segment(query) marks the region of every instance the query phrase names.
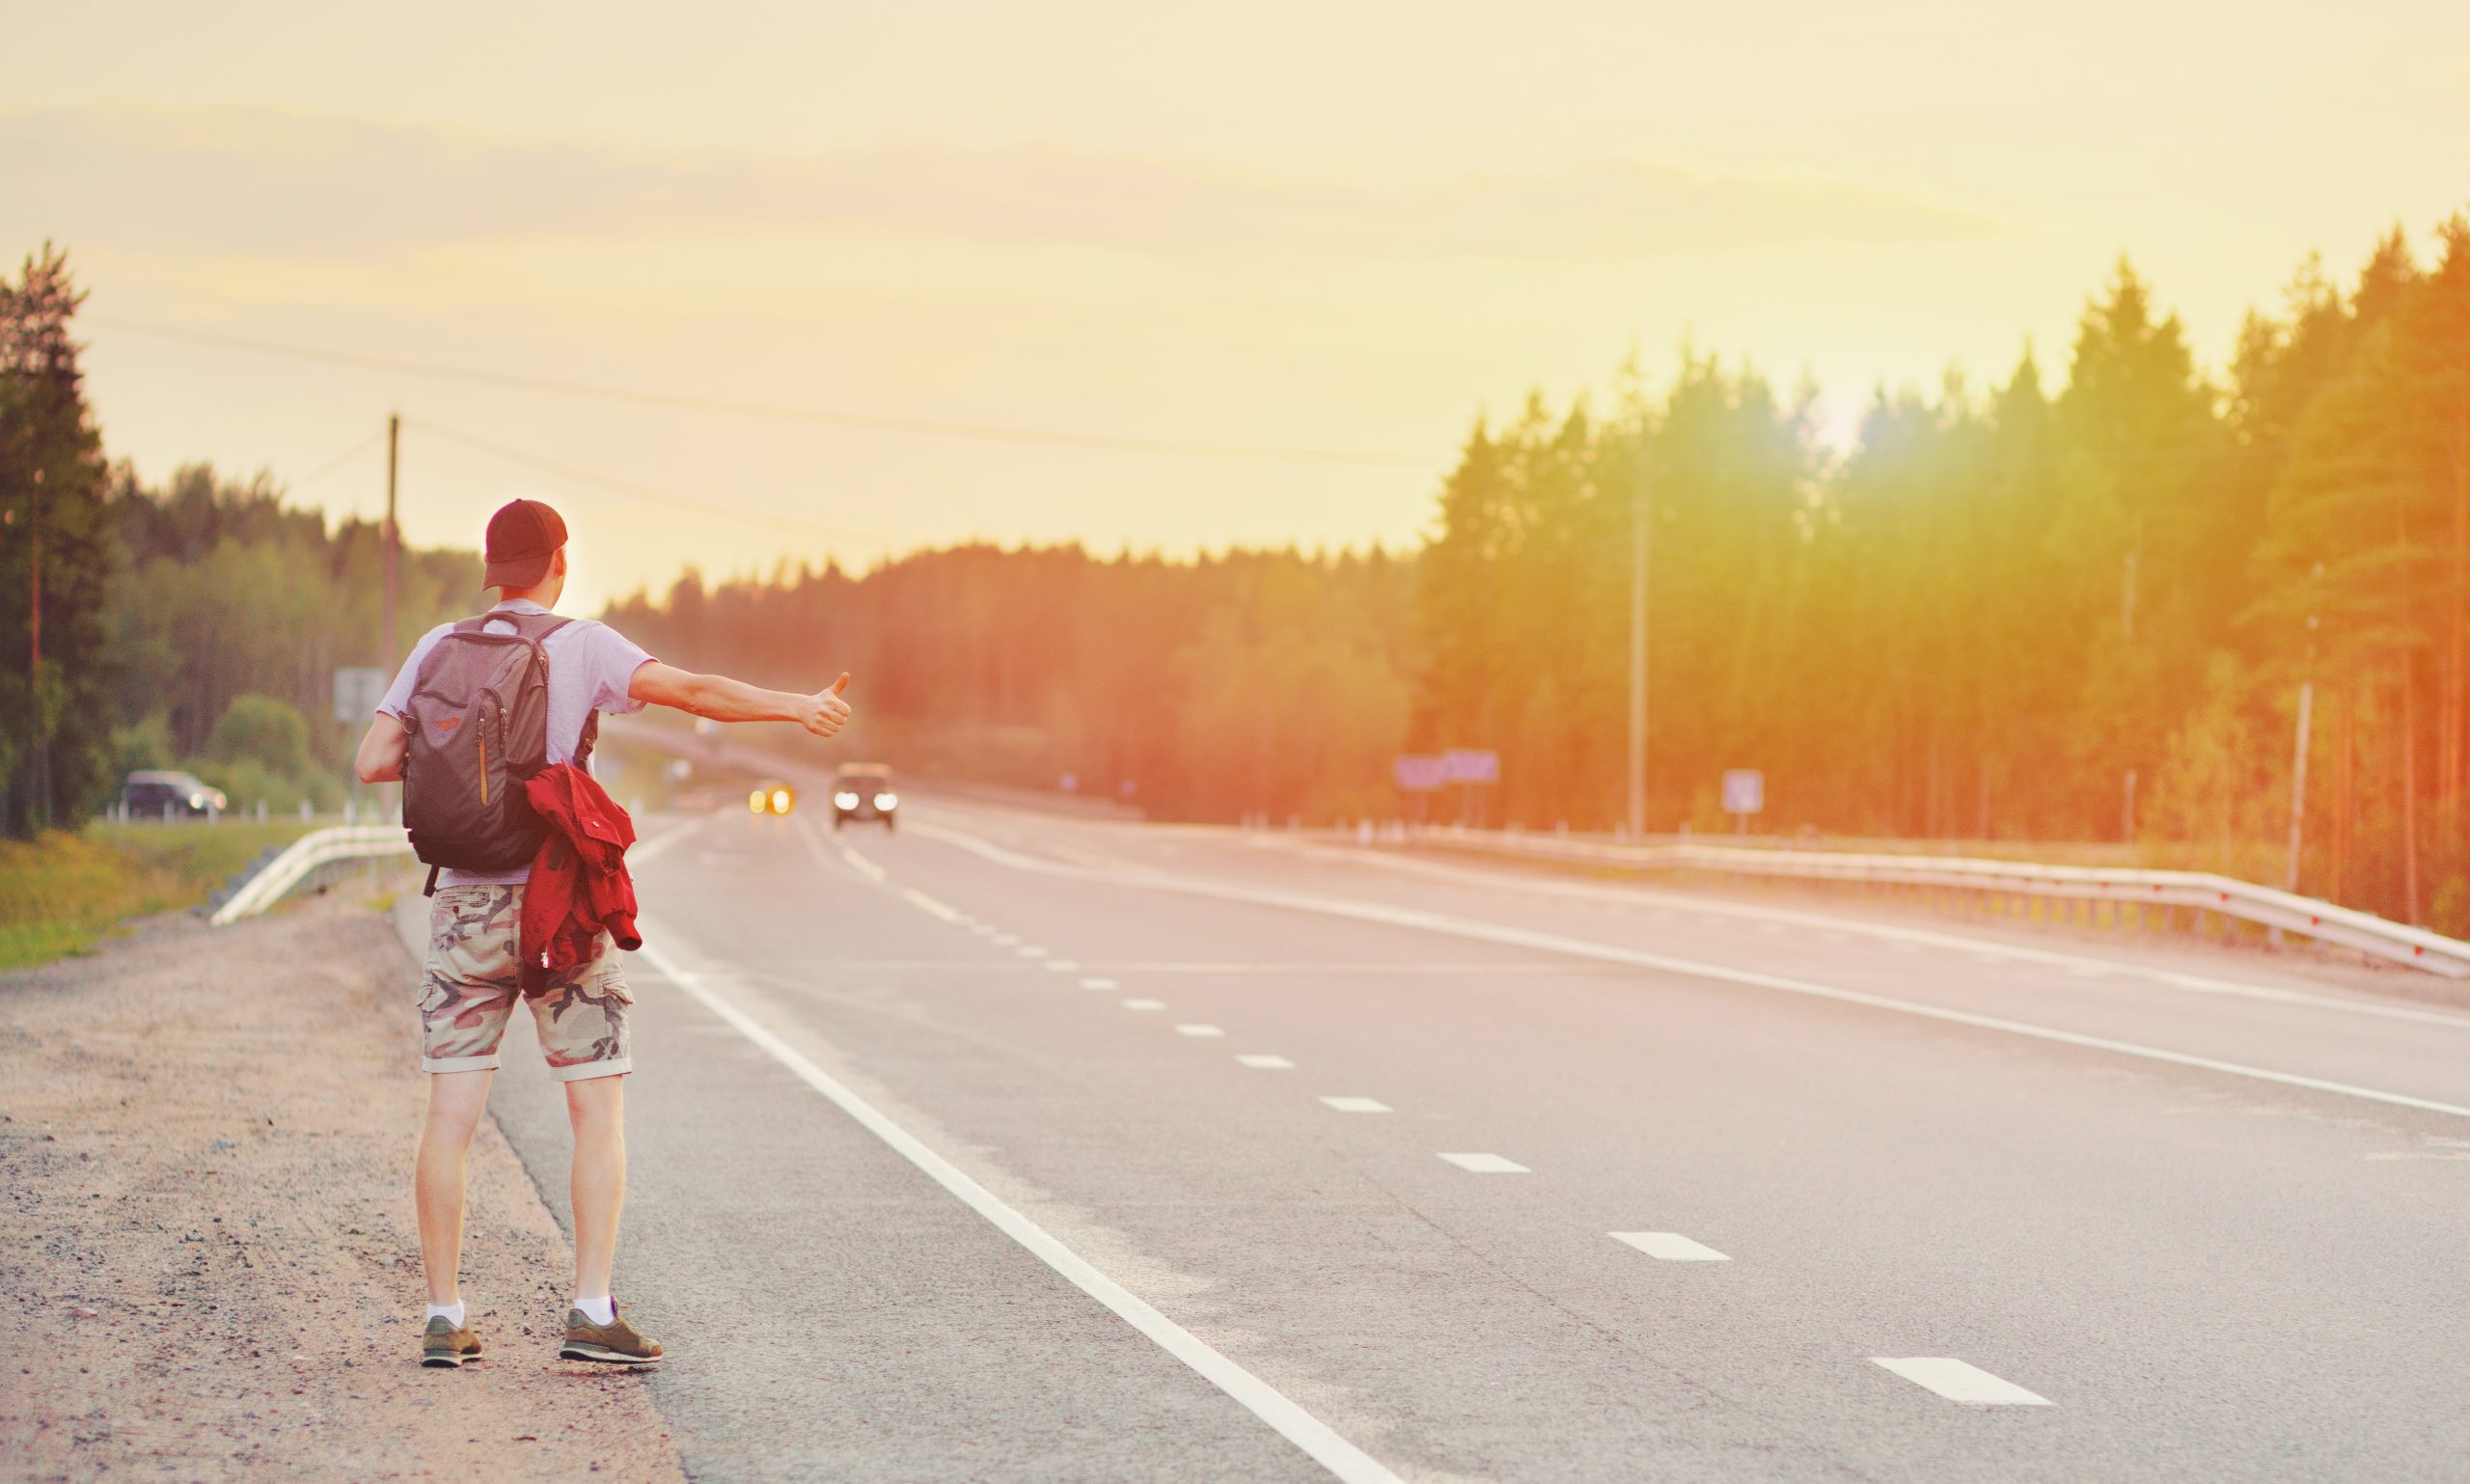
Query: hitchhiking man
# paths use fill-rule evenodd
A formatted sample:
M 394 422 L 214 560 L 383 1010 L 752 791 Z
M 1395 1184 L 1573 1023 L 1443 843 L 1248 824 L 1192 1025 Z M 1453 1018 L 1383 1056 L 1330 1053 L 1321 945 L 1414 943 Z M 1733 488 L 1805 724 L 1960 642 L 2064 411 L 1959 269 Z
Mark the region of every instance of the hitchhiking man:
M 626 1009 L 631 1001 L 617 946 L 605 930 L 582 962 L 557 974 L 541 994 L 522 991 L 517 930 L 530 868 L 519 861 L 507 868 L 437 870 L 420 1004 L 428 1101 L 414 1180 L 427 1303 L 423 1363 L 454 1367 L 481 1353 L 458 1288 L 467 1150 L 484 1112 L 503 1035 L 517 997 L 528 1000 L 551 1075 L 563 1085 L 575 1140 L 570 1180 L 576 1276 L 561 1357 L 639 1365 L 658 1362 L 663 1349 L 621 1316 L 611 1296 L 611 1273 L 624 1188 L 622 1082 L 631 1067 Z M 809 696 L 780 692 L 665 666 L 604 623 L 552 617 L 568 572 L 565 524 L 547 504 L 519 499 L 497 510 L 487 525 L 483 584 L 502 595 L 484 617 L 432 629 L 412 649 L 359 747 L 355 771 L 364 783 L 403 780 L 408 755 L 414 777 L 406 797 L 417 848 L 421 847 L 420 793 L 442 799 L 451 786 L 426 782 L 452 761 L 438 737 L 505 736 L 530 723 L 541 765 L 588 763 L 599 713 L 629 714 L 657 703 L 721 722 L 789 721 L 830 738 L 851 716 L 839 686 Z M 453 693 L 455 656 L 491 647 L 524 666 L 530 702 L 508 705 L 505 687 L 485 694 L 495 706 L 463 731 L 442 731 L 466 718 L 437 715 L 438 696 Z M 508 778 L 491 773 L 482 740 L 477 792 L 485 803 L 496 776 L 502 809 Z M 423 731 L 422 753 L 412 756 L 411 730 Z

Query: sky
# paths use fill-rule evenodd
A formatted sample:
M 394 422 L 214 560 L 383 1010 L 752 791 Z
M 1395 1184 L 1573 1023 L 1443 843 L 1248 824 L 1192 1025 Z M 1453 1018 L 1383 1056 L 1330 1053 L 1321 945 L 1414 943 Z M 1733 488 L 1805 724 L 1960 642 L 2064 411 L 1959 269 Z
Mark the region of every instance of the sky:
M 266 469 L 303 504 L 367 516 L 383 509 L 385 418 L 401 414 L 400 516 L 408 541 L 473 544 L 492 508 L 520 494 L 557 504 L 574 534 L 574 596 L 588 606 L 696 567 L 714 577 L 976 538 L 1186 553 L 1238 544 L 1411 545 L 1430 524 L 1437 485 L 1475 418 L 1603 390 L 1629 357 L 1665 381 L 1684 343 L 1820 392 L 1825 436 L 1844 440 L 1879 387 L 2002 378 L 2029 343 L 2055 382 L 2080 309 L 2126 253 L 2216 367 L 2250 306 L 2271 306 L 2311 251 L 2346 281 L 2386 229 L 2429 230 L 2470 203 L 2470 7 L 2434 0 L 2148 0 L 2020 5 L 1986 0 L 1756 0 L 1731 5 L 1251 0 L 1247 6 L 702 4 L 89 4 L 18 14 L 0 57 L 0 257 L 57 241 L 86 287 L 89 390 L 109 451 L 153 481 L 196 459 L 239 476 Z M 354 360 L 269 354 L 233 342 L 303 347 Z

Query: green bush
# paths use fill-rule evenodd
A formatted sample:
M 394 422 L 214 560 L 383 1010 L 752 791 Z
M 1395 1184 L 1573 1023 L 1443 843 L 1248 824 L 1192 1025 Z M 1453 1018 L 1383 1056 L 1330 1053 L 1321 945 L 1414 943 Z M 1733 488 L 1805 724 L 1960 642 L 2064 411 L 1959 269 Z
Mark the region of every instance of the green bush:
M 213 728 L 205 750 L 208 758 L 231 765 L 254 760 L 271 774 L 286 779 L 299 779 L 311 770 L 307 722 L 296 707 L 271 697 L 252 694 L 235 697 Z
M 133 771 L 171 769 L 174 765 L 174 748 L 167 715 L 158 711 L 130 726 L 114 728 L 111 734 L 113 783 L 118 785 Z

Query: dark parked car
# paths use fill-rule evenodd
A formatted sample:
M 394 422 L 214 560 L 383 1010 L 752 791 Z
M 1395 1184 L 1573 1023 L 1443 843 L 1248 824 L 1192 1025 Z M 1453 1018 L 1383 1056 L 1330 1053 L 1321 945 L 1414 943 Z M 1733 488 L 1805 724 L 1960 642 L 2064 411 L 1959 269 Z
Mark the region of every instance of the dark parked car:
M 153 770 L 132 771 L 124 784 L 121 799 L 129 816 L 138 819 L 163 818 L 168 805 L 172 816 L 200 816 L 229 808 L 226 796 L 187 772 Z
M 889 831 L 894 828 L 898 799 L 892 784 L 891 769 L 887 765 L 868 763 L 842 764 L 836 775 L 834 798 L 836 831 L 848 820 L 880 820 Z

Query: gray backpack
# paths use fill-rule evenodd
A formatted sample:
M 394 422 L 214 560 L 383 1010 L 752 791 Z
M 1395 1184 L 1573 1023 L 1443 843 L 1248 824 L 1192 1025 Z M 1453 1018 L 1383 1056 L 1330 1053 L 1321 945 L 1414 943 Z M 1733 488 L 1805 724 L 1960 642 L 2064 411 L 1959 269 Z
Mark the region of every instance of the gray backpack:
M 420 665 L 406 715 L 407 750 L 403 771 L 405 823 L 416 856 L 431 867 L 427 891 L 434 892 L 438 867 L 485 872 L 508 872 L 529 866 L 546 832 L 527 800 L 523 784 L 547 765 L 546 728 L 549 667 L 543 640 L 571 620 L 550 615 L 497 613 L 460 621 L 435 645 Z M 578 767 L 587 763 L 597 730 L 597 712 L 589 713 L 575 756 Z M 485 632 L 491 622 L 513 624 L 513 634 Z

